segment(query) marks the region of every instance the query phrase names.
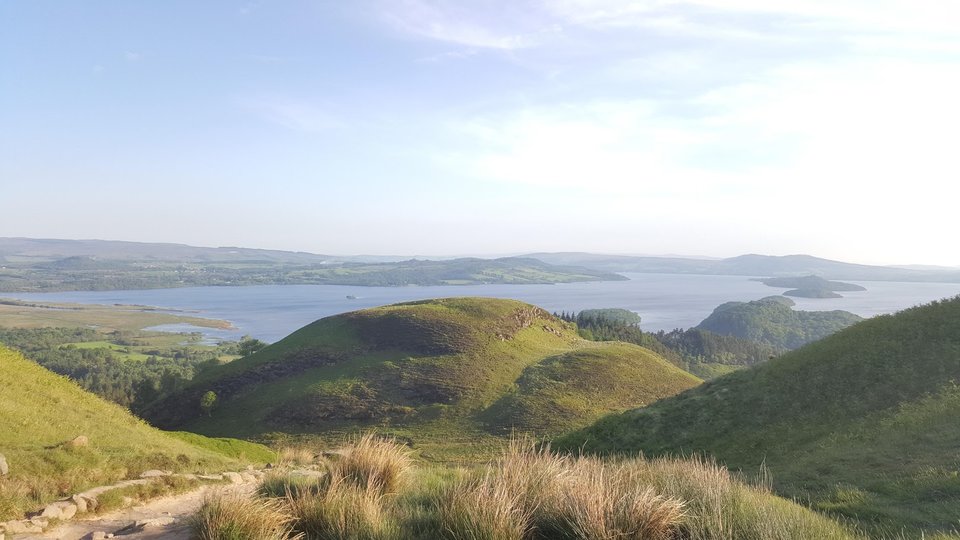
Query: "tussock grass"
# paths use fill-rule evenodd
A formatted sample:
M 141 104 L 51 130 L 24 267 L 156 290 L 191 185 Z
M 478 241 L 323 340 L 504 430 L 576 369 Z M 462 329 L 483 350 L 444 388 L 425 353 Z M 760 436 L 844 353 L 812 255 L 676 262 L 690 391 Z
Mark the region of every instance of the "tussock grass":
M 239 495 L 224 495 L 220 494 L 207 498 L 198 512 L 192 517 L 191 526 L 194 537 L 198 540 L 283 540 L 304 538 L 301 534 L 294 533 L 292 527 L 292 517 L 283 503 L 277 499 L 249 499 Z
M 342 460 L 330 463 L 327 476 L 316 478 L 270 476 L 259 487 L 261 499 L 283 507 L 293 520 L 292 528 L 308 539 L 391 540 L 395 539 L 506 540 L 782 540 L 808 538 L 846 540 L 863 538 L 843 525 L 770 493 L 767 478 L 760 487 L 745 484 L 716 463 L 702 460 L 623 458 L 612 459 L 556 453 L 530 439 L 513 439 L 498 459 L 481 468 L 413 467 L 406 449 L 397 443 L 367 435 L 342 451 Z
M 306 446 L 285 446 L 278 449 L 277 453 L 279 465 L 291 465 L 304 466 L 314 464 L 317 460 L 314 450 Z
M 658 495 L 649 484 L 631 483 L 622 466 L 590 458 L 554 455 L 546 448 L 537 448 L 530 440 L 513 440 L 505 453 L 480 479 L 462 483 L 449 491 L 439 504 L 442 528 L 450 539 L 522 539 L 533 538 L 603 540 L 669 540 L 679 528 L 683 504 L 678 500 Z
M 406 479 L 412 464 L 408 449 L 391 439 L 380 438 L 369 432 L 357 438 L 344 452 L 340 459 L 335 462 L 331 468 L 331 474 L 334 479 L 354 484 L 363 489 L 372 489 L 384 495 L 398 492 Z
M 305 534 L 308 539 L 338 540 L 380 540 L 394 538 L 399 538 L 399 530 L 384 504 L 385 496 L 378 486 L 372 483 L 365 486 L 359 486 L 346 479 L 341 477 L 332 479 L 325 490 L 319 492 L 303 491 L 287 496 L 286 502 L 295 518 L 295 529 Z

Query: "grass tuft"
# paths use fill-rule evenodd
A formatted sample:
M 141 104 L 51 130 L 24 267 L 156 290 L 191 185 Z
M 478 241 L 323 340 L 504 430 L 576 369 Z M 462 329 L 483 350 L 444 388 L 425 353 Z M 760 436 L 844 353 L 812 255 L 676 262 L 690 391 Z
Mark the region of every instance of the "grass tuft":
M 411 467 L 412 461 L 406 448 L 392 439 L 385 439 L 369 433 L 358 438 L 345 451 L 341 458 L 332 465 L 330 473 L 333 477 L 366 489 L 371 489 L 383 494 L 397 493 L 403 485 Z
M 215 495 L 205 500 L 202 507 L 192 519 L 191 526 L 194 537 L 198 540 L 283 540 L 304 538 L 301 534 L 293 533 L 292 518 L 283 504 L 279 499 L 251 499 L 238 495 Z

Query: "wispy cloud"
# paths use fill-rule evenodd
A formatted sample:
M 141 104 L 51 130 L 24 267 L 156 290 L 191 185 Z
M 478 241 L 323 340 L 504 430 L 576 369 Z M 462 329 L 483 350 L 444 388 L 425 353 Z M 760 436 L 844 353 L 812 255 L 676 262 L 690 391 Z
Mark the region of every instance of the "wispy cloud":
M 142 59 L 143 55 L 141 53 L 132 51 L 126 51 L 123 55 L 124 60 L 128 62 L 138 62 Z

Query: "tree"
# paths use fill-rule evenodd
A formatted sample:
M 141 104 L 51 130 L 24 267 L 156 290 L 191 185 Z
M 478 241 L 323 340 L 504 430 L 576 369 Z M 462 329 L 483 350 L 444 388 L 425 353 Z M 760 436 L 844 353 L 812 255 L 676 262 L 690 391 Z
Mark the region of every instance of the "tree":
M 203 394 L 200 401 L 200 410 L 208 416 L 211 416 L 213 408 L 215 407 L 218 397 L 214 391 L 210 390 Z
M 249 336 L 243 336 L 238 344 L 239 354 L 244 357 L 255 353 L 267 346 L 267 343 Z

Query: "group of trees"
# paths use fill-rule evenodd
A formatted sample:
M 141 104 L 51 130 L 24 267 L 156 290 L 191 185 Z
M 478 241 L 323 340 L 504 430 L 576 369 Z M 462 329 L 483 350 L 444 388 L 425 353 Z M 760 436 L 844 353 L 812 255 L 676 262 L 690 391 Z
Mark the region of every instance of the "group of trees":
M 704 371 L 698 368 L 704 364 L 718 364 L 737 367 L 755 365 L 781 353 L 781 349 L 747 339 L 719 334 L 697 328 L 685 329 L 676 329 L 670 332 L 651 333 L 642 331 L 639 326 L 641 319 L 636 313 L 621 309 L 593 309 L 576 312 L 562 312 L 554 314 L 563 320 L 575 323 L 582 338 L 598 341 L 621 341 L 636 344 L 653 350 L 672 363 L 686 370 L 702 375 Z
M 0 328 L 0 343 L 20 351 L 29 358 L 50 370 L 73 379 L 85 389 L 137 412 L 161 396 L 178 390 L 203 370 L 220 363 L 220 358 L 226 356 L 243 356 L 254 353 L 266 345 L 261 341 L 247 337 L 238 342 L 227 342 L 215 348 L 205 348 L 185 346 L 147 350 L 148 357 L 143 360 L 132 360 L 126 355 L 107 347 L 79 347 L 74 344 L 86 342 L 107 341 L 116 344 L 134 344 L 138 342 L 136 334 L 116 332 L 107 335 L 88 328 L 49 328 L 27 329 Z

